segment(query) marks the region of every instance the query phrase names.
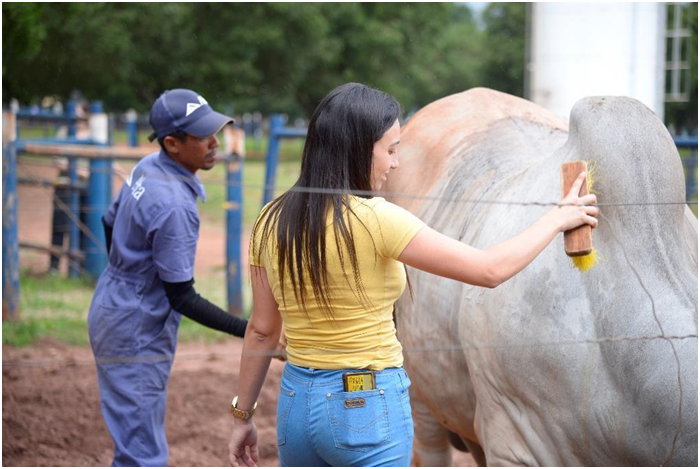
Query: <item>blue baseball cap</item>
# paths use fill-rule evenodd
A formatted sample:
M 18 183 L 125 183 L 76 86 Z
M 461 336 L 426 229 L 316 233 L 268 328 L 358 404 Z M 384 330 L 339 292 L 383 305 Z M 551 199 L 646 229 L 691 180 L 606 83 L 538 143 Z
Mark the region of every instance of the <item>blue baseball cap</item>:
M 235 122 L 232 118 L 214 111 L 202 96 L 193 91 L 185 89 L 176 89 L 163 92 L 153 105 L 150 114 L 149 122 L 155 131 L 149 136 L 149 142 L 172 134 L 178 130 L 197 137 L 206 137 L 218 133 L 226 124 Z

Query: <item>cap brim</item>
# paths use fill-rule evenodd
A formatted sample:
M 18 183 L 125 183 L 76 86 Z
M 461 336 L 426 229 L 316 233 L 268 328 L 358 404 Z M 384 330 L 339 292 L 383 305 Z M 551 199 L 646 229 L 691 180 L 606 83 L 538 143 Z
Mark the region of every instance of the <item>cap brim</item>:
M 233 123 L 234 119 L 214 111 L 212 111 L 187 127 L 183 128 L 183 131 L 188 134 L 198 137 L 206 137 L 218 133 L 226 124 Z

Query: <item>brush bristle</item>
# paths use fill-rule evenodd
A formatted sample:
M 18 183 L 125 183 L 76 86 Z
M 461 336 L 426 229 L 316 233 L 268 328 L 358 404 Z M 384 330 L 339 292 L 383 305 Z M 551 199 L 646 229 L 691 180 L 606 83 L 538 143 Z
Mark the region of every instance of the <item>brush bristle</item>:
M 590 254 L 582 256 L 571 257 L 572 262 L 576 268 L 585 273 L 597 265 L 598 261 L 597 250 L 594 248 Z
M 586 162 L 587 178 L 586 176 L 587 188 L 589 193 L 594 193 L 594 183 L 596 175 L 596 166 L 595 162 Z

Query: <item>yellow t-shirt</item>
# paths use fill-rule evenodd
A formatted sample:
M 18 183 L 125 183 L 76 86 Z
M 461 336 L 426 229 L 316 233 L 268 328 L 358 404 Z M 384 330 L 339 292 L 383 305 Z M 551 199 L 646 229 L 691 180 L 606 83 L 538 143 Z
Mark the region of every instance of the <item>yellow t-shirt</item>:
M 250 264 L 265 267 L 269 283 L 283 319 L 287 343 L 288 360 L 295 365 L 317 369 L 380 369 L 403 366 L 402 348 L 397 339 L 393 316 L 393 305 L 406 288 L 406 276 L 403 264 L 396 260 L 410 241 L 426 224 L 406 210 L 379 197 L 368 199 L 350 196 L 351 207 L 356 216 L 345 214 L 346 223 L 351 222 L 361 282 L 365 295 L 360 294 L 356 286 L 347 249 L 343 244 L 346 277 L 343 273 L 331 221 L 333 209 L 329 210 L 326 235 L 326 257 L 329 287 L 327 294 L 332 313 L 332 319 L 319 307 L 313 294 L 309 275 L 305 272 L 306 300 L 306 312 L 296 300 L 288 273 L 284 278 L 285 285 L 280 285 L 277 264 L 276 240 L 269 240 L 264 251 L 259 253 L 263 231 L 261 222 L 251 243 Z M 274 228 L 269 235 L 276 236 Z

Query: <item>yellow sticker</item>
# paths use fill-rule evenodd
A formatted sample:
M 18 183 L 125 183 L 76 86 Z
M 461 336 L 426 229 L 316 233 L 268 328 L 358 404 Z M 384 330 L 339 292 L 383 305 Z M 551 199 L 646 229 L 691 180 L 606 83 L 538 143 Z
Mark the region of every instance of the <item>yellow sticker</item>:
M 360 374 L 356 375 L 351 375 L 346 377 L 347 383 L 347 392 L 353 392 L 369 390 L 373 390 L 372 375 L 370 374 Z

